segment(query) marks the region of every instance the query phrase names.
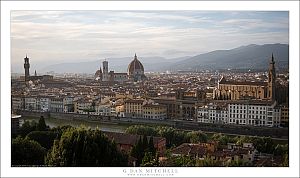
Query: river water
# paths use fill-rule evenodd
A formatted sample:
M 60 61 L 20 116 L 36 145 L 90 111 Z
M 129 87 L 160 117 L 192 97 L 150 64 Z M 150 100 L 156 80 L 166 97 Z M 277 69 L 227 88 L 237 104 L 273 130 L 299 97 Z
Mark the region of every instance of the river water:
M 76 120 L 67 120 L 51 118 L 45 118 L 45 122 L 50 128 L 60 126 L 66 125 L 70 125 L 74 127 L 77 127 L 84 126 L 88 128 L 94 129 L 98 128 L 103 131 L 115 132 L 124 133 L 126 129 L 129 126 L 125 125 L 121 125 L 112 123 L 112 124 L 101 123 L 96 121 L 92 121 Z M 33 121 L 38 122 L 39 120 L 39 118 L 24 118 L 23 122 L 26 121 Z

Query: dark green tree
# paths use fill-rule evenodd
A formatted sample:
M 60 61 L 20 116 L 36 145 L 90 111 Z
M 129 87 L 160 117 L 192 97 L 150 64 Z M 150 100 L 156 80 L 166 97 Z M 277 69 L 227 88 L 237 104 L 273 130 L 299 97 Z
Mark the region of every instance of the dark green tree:
M 248 167 L 252 166 L 251 162 L 247 162 L 240 160 L 235 160 L 233 161 L 232 161 L 226 166 L 231 167 Z
M 119 151 L 115 143 L 110 141 L 101 131 L 82 128 L 70 128 L 65 130 L 59 140 L 55 140 L 52 148 L 48 152 L 46 160 L 46 164 L 50 166 L 82 166 L 86 167 L 103 166 L 127 166 L 128 158 L 127 156 Z
M 273 152 L 275 156 L 283 156 L 287 151 L 285 147 L 285 145 L 283 145 L 277 144 L 274 149 L 274 152 Z M 288 150 L 288 147 L 287 148 Z
M 143 135 L 142 139 L 143 137 L 142 144 L 142 150 L 146 151 L 147 148 L 148 150 L 148 139 L 146 135 Z
M 141 163 L 144 156 L 144 151 L 142 137 L 140 137 L 138 141 L 133 147 L 131 151 L 130 155 L 137 159 L 137 165 L 138 167 Z
M 195 166 L 195 159 L 194 159 L 189 156 L 179 156 L 181 157 L 177 157 L 175 162 L 175 166 L 186 167 L 190 167 Z
M 36 130 L 37 126 L 37 123 L 33 121 L 31 121 L 33 122 L 25 121 L 21 127 L 20 126 L 19 132 L 22 137 L 24 137 L 29 133 Z
M 69 125 L 62 125 L 64 126 L 59 126 L 51 128 L 50 131 L 57 133 L 59 136 L 58 138 L 60 138 L 60 137 L 64 131 L 69 130 L 67 129 L 75 128 Z
M 202 160 L 197 160 L 195 165 L 201 167 L 212 167 L 221 166 L 219 162 L 210 158 L 211 157 L 207 157 Z
M 12 140 L 12 147 L 11 154 L 12 162 L 12 166 L 39 166 L 44 164 L 44 158 L 46 154 L 46 149 L 41 146 L 38 142 L 31 140 L 27 138 L 17 137 L 17 138 Z
M 33 131 L 29 133 L 26 137 L 28 137 L 28 138 L 37 142 L 42 146 L 47 149 L 47 150 L 51 148 L 54 142 L 54 140 L 59 138 L 59 134 L 55 132 L 51 131 Z
M 200 131 L 191 131 L 193 132 L 189 132 L 186 134 L 188 142 L 195 143 L 200 143 L 198 142 L 206 143 L 208 139 L 208 136 L 204 133 Z
M 269 137 L 253 137 L 252 140 L 252 142 L 254 146 L 259 152 L 273 154 L 276 146 L 274 143 L 274 141 Z
M 169 147 L 174 146 L 172 145 L 176 145 L 179 143 L 177 142 L 181 142 L 182 138 L 182 134 L 181 136 L 179 133 L 176 133 L 175 129 L 171 127 L 157 127 L 159 136 L 167 138 L 166 139 L 166 146 Z
M 152 153 L 153 157 L 155 155 L 156 151 L 154 144 L 154 141 L 152 136 L 149 138 L 148 149 L 147 151 Z
M 133 134 L 141 135 L 154 136 L 158 136 L 166 138 L 166 146 L 169 148 L 173 146 L 177 146 L 185 142 L 189 142 L 189 140 L 187 140 L 186 132 L 177 130 L 172 127 L 162 126 L 153 127 L 140 125 L 133 125 L 135 126 L 131 126 L 126 129 L 126 133 Z M 204 140 L 207 138 L 200 138 L 201 140 L 204 139 Z
M 221 145 L 227 145 L 227 143 L 234 142 L 235 142 L 234 139 L 230 139 L 227 135 L 224 135 L 220 133 L 216 133 L 218 134 L 214 134 L 211 139 L 214 141 L 218 141 L 219 142 L 218 146 L 219 148 L 223 146 Z
M 145 135 L 152 136 L 156 136 L 158 135 L 157 130 L 156 128 L 148 126 L 140 125 L 135 125 L 128 127 L 125 132 L 130 134 Z
M 40 131 L 46 131 L 48 128 L 45 122 L 45 120 L 43 116 L 41 116 L 38 122 L 37 126 L 37 130 Z
M 290 166 L 289 165 L 289 157 L 288 153 L 287 153 L 283 155 L 283 161 L 281 165 L 281 166 L 286 167 Z
M 138 141 L 133 147 L 131 151 L 130 155 L 137 159 L 137 166 L 139 166 L 144 158 L 146 153 L 151 153 L 152 157 L 155 157 L 156 151 L 153 141 L 153 137 L 150 137 L 148 142 L 148 139 L 146 135 L 142 136 L 140 136 Z
M 159 158 L 158 154 L 153 155 L 153 153 L 151 152 L 146 152 L 144 158 L 143 158 L 141 166 L 146 167 L 155 167 L 159 166 Z
M 281 148 L 277 147 L 278 151 L 275 150 L 277 145 L 276 145 L 271 137 L 256 137 L 242 136 L 240 136 L 236 143 L 240 145 L 247 142 L 249 143 L 253 143 L 253 145 L 257 150 L 258 151 L 264 153 L 275 154 L 279 153 Z

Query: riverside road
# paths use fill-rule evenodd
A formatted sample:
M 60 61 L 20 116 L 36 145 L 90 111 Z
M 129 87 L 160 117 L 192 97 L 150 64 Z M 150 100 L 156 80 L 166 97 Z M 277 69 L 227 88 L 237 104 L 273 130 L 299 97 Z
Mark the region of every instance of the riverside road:
M 22 112 L 21 115 L 25 118 L 38 118 L 43 115 L 48 121 L 51 120 L 49 124 L 54 126 L 63 125 L 74 125 L 72 126 L 86 125 L 90 127 L 101 127 L 105 126 L 104 130 L 110 130 L 120 132 L 124 132 L 127 127 L 131 125 L 142 124 L 156 126 L 162 125 L 174 127 L 174 128 L 184 130 L 200 130 L 204 132 L 211 133 L 223 133 L 229 135 L 236 135 L 259 136 L 263 136 L 270 137 L 282 140 L 288 140 L 289 134 L 289 128 L 262 127 L 254 126 L 243 126 L 219 124 L 213 124 L 201 123 L 193 121 L 179 120 L 154 120 L 139 118 L 120 118 L 110 117 L 90 116 L 77 114 L 55 113 L 26 112 Z

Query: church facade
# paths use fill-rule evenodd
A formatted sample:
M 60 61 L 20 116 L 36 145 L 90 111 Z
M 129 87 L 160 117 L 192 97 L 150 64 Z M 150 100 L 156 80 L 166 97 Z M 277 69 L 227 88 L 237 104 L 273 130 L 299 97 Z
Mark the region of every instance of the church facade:
M 96 71 L 95 75 L 95 79 L 101 82 L 117 82 L 122 83 L 128 81 L 135 81 L 133 82 L 141 81 L 146 79 L 146 77 L 144 74 L 144 68 L 141 62 L 140 62 L 135 54 L 134 58 L 128 66 L 127 73 L 117 73 L 113 71 L 108 71 L 108 61 L 103 61 L 102 66 L 103 66 L 103 70 L 102 71 L 101 67 Z
M 214 97 L 215 99 L 224 100 L 229 100 L 250 99 L 275 100 L 276 81 L 275 64 L 273 53 L 269 64 L 268 78 L 268 82 L 248 82 L 228 81 L 223 76 L 219 82 L 218 81 L 218 85 L 214 93 Z

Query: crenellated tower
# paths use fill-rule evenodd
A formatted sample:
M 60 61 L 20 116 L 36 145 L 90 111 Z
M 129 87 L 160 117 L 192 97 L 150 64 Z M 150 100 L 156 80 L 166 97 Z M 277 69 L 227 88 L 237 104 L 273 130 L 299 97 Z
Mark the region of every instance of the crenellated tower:
M 24 57 L 24 62 L 25 76 L 25 82 L 29 81 L 30 80 L 30 76 L 29 69 L 30 68 L 29 59 L 27 56 L 27 53 L 25 59 Z

